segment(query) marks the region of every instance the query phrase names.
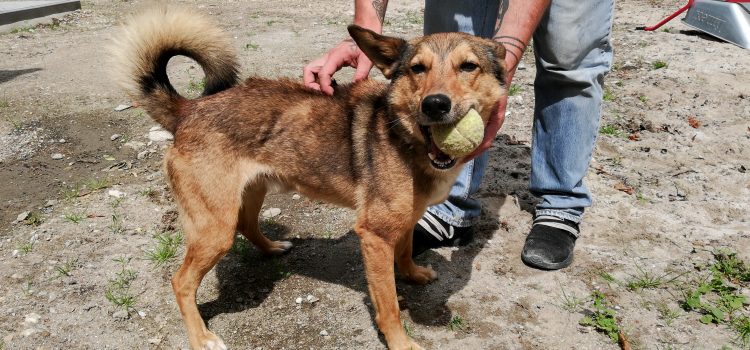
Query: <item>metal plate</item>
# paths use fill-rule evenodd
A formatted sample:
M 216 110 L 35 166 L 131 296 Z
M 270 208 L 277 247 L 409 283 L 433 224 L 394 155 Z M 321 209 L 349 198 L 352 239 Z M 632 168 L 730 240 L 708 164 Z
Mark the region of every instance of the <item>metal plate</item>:
M 687 14 L 683 21 L 689 26 L 723 40 L 727 41 L 743 48 L 750 49 L 750 9 L 748 9 L 748 4 L 735 3 L 711 0 L 695 0 L 693 6 L 689 9 Z

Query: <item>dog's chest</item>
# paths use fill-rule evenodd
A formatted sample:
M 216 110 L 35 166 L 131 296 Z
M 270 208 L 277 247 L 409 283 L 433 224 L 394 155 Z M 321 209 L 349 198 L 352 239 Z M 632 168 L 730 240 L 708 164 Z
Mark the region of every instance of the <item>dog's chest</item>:
M 456 180 L 457 172 L 455 175 L 451 174 L 451 176 L 443 176 L 435 178 L 433 182 L 432 190 L 428 198 L 428 206 L 435 205 L 444 202 L 447 198 L 450 191 Z

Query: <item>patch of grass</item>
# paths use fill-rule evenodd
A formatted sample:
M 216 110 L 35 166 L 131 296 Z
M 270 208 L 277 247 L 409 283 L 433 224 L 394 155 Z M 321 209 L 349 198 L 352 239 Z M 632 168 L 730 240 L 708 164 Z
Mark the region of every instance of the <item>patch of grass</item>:
M 17 246 L 17 248 L 21 253 L 26 254 L 27 254 L 33 251 L 34 243 L 35 242 L 26 242 Z
M 251 43 L 247 43 L 245 46 L 245 50 L 252 50 L 254 51 L 258 49 L 259 47 L 259 45 Z
M 404 329 L 407 335 L 411 338 L 413 338 L 414 335 L 413 328 L 406 320 L 403 320 L 402 323 Z
M 71 201 L 79 197 L 81 193 L 82 187 L 80 184 L 74 184 L 76 185 L 69 186 L 62 189 L 61 194 L 66 201 Z
M 463 318 L 459 315 L 454 315 L 449 322 L 449 326 L 450 330 L 455 332 L 463 330 L 465 326 Z
M 106 299 L 118 307 L 120 307 L 128 311 L 132 309 L 136 301 L 136 297 L 130 292 L 130 287 L 132 283 L 137 277 L 137 271 L 127 268 L 127 265 L 131 259 L 122 257 L 114 260 L 120 264 L 120 270 L 115 274 L 114 278 L 110 279 L 105 294 Z
M 513 96 L 519 93 L 521 89 L 518 85 L 514 84 L 511 84 L 510 88 L 508 90 L 507 95 L 509 96 Z
M 643 103 L 647 103 L 648 99 L 647 96 L 643 95 L 641 95 L 637 98 Z
M 643 205 L 647 204 L 649 200 L 648 199 L 642 192 L 639 192 L 636 194 L 636 198 L 638 202 L 642 205 Z
M 67 213 L 63 215 L 63 218 L 67 221 L 77 224 L 84 220 L 87 217 L 82 213 Z
M 77 259 L 69 259 L 64 263 L 55 267 L 55 269 L 58 275 L 58 277 L 63 277 L 72 275 L 71 274 L 72 270 L 74 270 L 77 264 Z
M 607 335 L 614 342 L 619 342 L 620 338 L 620 327 L 616 318 L 616 310 L 610 307 L 603 293 L 599 291 L 594 291 L 592 295 L 594 309 L 591 314 L 583 317 L 579 322 L 579 324 L 592 327 L 598 331 Z
M 280 258 L 276 258 L 273 260 L 274 268 L 278 274 L 281 279 L 286 279 L 294 275 L 294 272 L 287 270 L 286 266 L 283 263 Z
M 750 269 L 746 263 L 738 258 L 734 252 L 723 250 L 713 252 L 714 262 L 708 266 L 707 271 L 711 274 L 706 278 L 700 281 L 695 289 L 688 289 L 683 292 L 684 299 L 680 306 L 686 311 L 694 311 L 702 315 L 699 320 L 705 324 L 727 325 L 738 333 L 739 341 L 746 345 L 750 344 L 750 322 L 747 317 L 746 312 L 749 302 L 747 297 L 739 292 L 741 285 L 746 287 L 750 279 Z
M 150 187 L 147 188 L 138 192 L 139 195 L 146 197 L 151 197 L 155 196 L 158 192 Z
M 8 101 L 3 99 L 4 100 L 0 100 L 0 108 L 6 108 L 10 106 L 9 102 Z
M 243 235 L 238 235 L 235 239 L 232 246 L 231 251 L 236 254 L 244 258 L 249 256 L 251 251 L 253 250 L 253 246 L 251 242 L 249 242 Z
M 560 287 L 562 294 L 560 307 L 569 312 L 573 313 L 577 311 L 582 308 L 583 304 L 583 300 L 574 295 L 569 295 L 562 286 L 560 283 Z
M 617 137 L 621 137 L 624 135 L 622 131 L 616 126 L 612 124 L 607 124 L 602 126 L 601 125 L 599 132 L 603 135 L 608 135 Z
M 663 68 L 668 67 L 668 63 L 666 61 L 660 60 L 655 60 L 657 61 L 653 61 L 651 65 L 654 70 L 660 69 Z
M 678 318 L 681 314 L 679 309 L 672 309 L 665 303 L 661 303 L 656 306 L 656 308 L 660 318 L 665 321 L 666 326 L 670 326 L 673 324 L 674 320 Z
M 332 239 L 332 238 L 334 234 L 332 231 L 325 231 L 323 235 L 324 238 L 328 239 Z
M 22 27 L 17 27 L 10 31 L 11 34 L 25 33 L 34 32 L 35 28 L 34 26 L 20 26 Z
M 183 240 L 183 236 L 181 232 L 177 231 L 172 233 L 164 233 L 156 236 L 157 245 L 154 249 L 147 252 L 146 256 L 157 268 L 174 258 L 179 247 Z
M 102 178 L 100 179 L 94 179 L 86 181 L 84 184 L 85 187 L 92 192 L 111 187 L 112 184 L 108 178 Z
M 615 96 L 614 92 L 610 89 L 606 87 L 605 87 L 602 98 L 604 102 L 605 101 L 610 102 L 615 100 Z
M 276 20 L 269 20 L 268 22 L 267 20 L 265 24 L 268 26 L 272 26 L 274 24 L 280 22 Z
M 202 93 L 205 89 L 205 79 L 198 81 L 197 82 L 191 79 L 188 86 L 188 90 Z
M 12 126 L 12 128 L 14 132 L 18 132 L 22 131 L 24 126 L 22 122 L 19 120 L 14 118 L 8 117 L 6 119 Z
M 602 279 L 609 283 L 617 283 L 617 281 L 612 275 L 607 272 L 601 272 L 599 275 Z
M 110 202 L 110 206 L 114 209 L 118 208 L 121 204 L 124 199 L 124 197 L 116 197 Z
M 113 234 L 122 234 L 124 231 L 122 215 L 116 212 L 114 213 L 113 213 L 111 217 L 111 222 L 109 226 L 108 224 L 108 227 Z
M 670 28 L 664 27 L 662 30 L 662 32 L 669 33 L 670 33 Z
M 25 225 L 37 226 L 41 225 L 44 221 L 44 219 L 39 212 L 35 211 L 32 211 L 29 215 L 24 221 Z
M 406 17 L 406 21 L 411 24 L 416 25 L 420 25 L 424 23 L 424 14 L 420 11 L 418 11 L 408 10 L 405 15 Z
M 732 322 L 732 327 L 738 335 L 738 341 L 742 346 L 742 347 L 746 348 L 750 346 L 750 319 L 746 316 L 741 316 Z

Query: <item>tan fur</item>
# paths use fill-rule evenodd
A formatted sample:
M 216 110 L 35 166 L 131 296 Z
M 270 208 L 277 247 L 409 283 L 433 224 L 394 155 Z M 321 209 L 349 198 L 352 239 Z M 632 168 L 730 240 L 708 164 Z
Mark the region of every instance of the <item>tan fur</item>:
M 501 74 L 505 72 L 495 44 L 463 34 L 441 34 L 410 41 L 385 37 L 354 26 L 349 31 L 360 46 L 387 75 L 395 77 L 391 85 L 369 80 L 337 88 L 333 98 L 289 80 L 248 79 L 237 84 L 235 59 L 223 34 L 201 17 L 183 10 L 161 7 L 132 20 L 125 31 L 117 57 L 123 86 L 157 121 L 175 133 L 175 142 L 165 155 L 166 174 L 180 208 L 187 246 L 184 262 L 171 281 L 193 349 L 225 349 L 222 340 L 207 329 L 197 310 L 195 296 L 202 278 L 230 248 L 237 229 L 266 254 L 281 254 L 291 249 L 291 243 L 270 241 L 258 228 L 258 214 L 267 192 L 293 190 L 309 197 L 356 209 L 355 231 L 360 238 L 367 279 L 378 325 L 390 349 L 421 349 L 406 334 L 401 326 L 394 277 L 394 260 L 403 278 L 422 285 L 437 277 L 433 270 L 416 265 L 412 259 L 412 229 L 427 207 L 444 199 L 460 170 L 460 165 L 444 172 L 431 167 L 425 137 L 421 134 L 419 102 L 426 92 L 439 90 L 458 102 L 451 114 L 457 116 L 474 107 L 487 121 L 503 91 Z M 192 56 L 202 65 L 215 89 L 192 101 L 175 94 L 162 67 L 153 61 L 167 59 L 176 52 Z M 410 74 L 409 63 L 416 59 L 430 62 L 431 70 L 422 75 Z M 459 72 L 456 63 L 468 59 L 476 60 L 481 69 L 471 73 Z

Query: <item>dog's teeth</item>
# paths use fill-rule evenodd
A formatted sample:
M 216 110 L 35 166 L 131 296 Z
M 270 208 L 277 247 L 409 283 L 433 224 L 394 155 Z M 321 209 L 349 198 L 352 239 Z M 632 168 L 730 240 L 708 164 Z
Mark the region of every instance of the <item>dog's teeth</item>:
M 436 157 L 432 152 L 429 152 L 428 155 L 430 159 L 434 161 Z

